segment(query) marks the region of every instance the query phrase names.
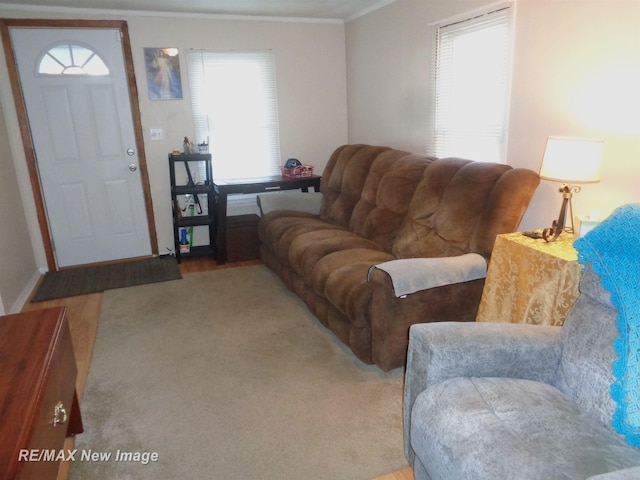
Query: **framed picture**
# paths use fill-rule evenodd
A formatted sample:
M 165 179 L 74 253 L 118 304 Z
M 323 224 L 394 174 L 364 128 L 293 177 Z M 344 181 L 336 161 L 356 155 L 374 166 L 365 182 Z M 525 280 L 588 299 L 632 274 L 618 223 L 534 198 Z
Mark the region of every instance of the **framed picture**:
M 180 71 L 179 56 L 179 50 L 176 48 L 144 48 L 145 63 L 149 96 L 150 100 L 164 100 L 183 99 Z

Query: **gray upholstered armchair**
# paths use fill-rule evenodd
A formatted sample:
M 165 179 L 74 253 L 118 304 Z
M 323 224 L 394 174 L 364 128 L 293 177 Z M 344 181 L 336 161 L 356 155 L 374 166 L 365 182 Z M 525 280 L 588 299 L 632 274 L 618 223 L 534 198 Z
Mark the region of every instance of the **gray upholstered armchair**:
M 616 405 L 611 396 L 610 387 L 614 381 L 611 366 L 616 356 L 613 345 L 619 333 L 616 327 L 617 310 L 611 301 L 610 293 L 602 287 L 599 276 L 588 266 L 581 281 L 581 294 L 563 327 L 544 327 L 529 325 L 478 323 L 435 323 L 415 325 L 411 328 L 405 391 L 405 454 L 414 468 L 416 480 L 527 479 L 592 479 L 605 480 L 640 479 L 640 449 L 631 446 L 611 425 Z

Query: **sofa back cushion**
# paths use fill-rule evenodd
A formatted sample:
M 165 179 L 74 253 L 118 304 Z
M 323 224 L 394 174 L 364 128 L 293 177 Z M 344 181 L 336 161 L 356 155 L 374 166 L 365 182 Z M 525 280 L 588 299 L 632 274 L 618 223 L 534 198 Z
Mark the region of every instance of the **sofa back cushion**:
M 426 167 L 436 158 L 423 155 L 417 155 L 389 148 L 364 145 L 347 145 L 336 150 L 330 159 L 323 173 L 321 189 L 323 193 L 323 203 L 320 214 L 322 219 L 330 223 L 344 227 L 363 237 L 374 241 L 387 251 L 390 251 L 398 230 L 404 219 L 415 190 Z
M 517 228 L 539 181 L 539 175 L 528 169 L 515 169 L 507 165 L 474 161 L 456 158 L 447 158 L 435 161 L 426 169 L 413 197 L 403 224 L 399 230 L 392 248 L 392 253 L 399 258 L 452 256 L 474 252 L 489 258 L 497 234 L 511 232 Z
M 377 156 L 392 149 L 385 147 L 376 147 L 365 145 L 344 145 L 335 150 L 328 162 L 322 175 L 321 184 L 321 191 L 324 195 L 320 213 L 321 218 L 327 222 L 348 229 L 354 208 L 360 200 L 364 185 L 372 165 Z
M 374 163 L 363 189 L 361 198 L 355 206 L 349 227 L 352 231 L 381 245 L 385 251 L 390 252 L 397 233 L 405 218 L 416 188 L 420 181 L 426 168 L 435 158 L 422 155 L 405 154 L 397 156 L 398 151 L 393 150 L 378 157 Z M 395 158 L 390 159 L 390 154 L 394 154 Z
M 539 177 L 535 172 L 502 164 L 477 162 L 457 158 L 439 159 L 425 155 L 418 155 L 388 147 L 354 144 L 341 146 L 332 154 L 322 175 L 321 186 L 323 197 L 320 217 L 327 222 L 350 230 L 377 243 L 386 251 L 399 258 L 451 256 L 474 252 L 489 258 L 497 234 L 515 231 L 539 182 Z
M 616 406 L 611 396 L 610 387 L 615 380 L 612 370 L 612 363 L 617 356 L 614 349 L 614 341 L 619 335 L 616 324 L 617 318 L 617 310 L 611 302 L 609 293 L 603 287 L 597 274 L 588 265 L 582 277 L 580 287 L 581 294 L 574 305 L 563 326 L 562 335 L 563 351 L 555 382 L 555 386 L 571 398 L 580 408 L 601 421 L 605 425 L 611 425 L 612 416 Z

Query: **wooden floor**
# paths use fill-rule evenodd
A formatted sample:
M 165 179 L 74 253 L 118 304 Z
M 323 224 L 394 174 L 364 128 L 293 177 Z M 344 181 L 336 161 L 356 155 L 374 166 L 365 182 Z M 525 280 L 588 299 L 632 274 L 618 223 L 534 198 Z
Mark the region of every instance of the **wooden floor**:
M 29 302 L 24 306 L 23 311 L 27 311 L 60 306 L 65 306 L 67 310 L 67 317 L 70 329 L 78 371 L 78 376 L 76 384 L 77 393 L 81 404 L 89 368 L 101 310 L 103 293 L 92 294 L 34 303 Z M 216 264 L 215 260 L 206 258 L 191 258 L 183 260 L 180 266 L 181 273 L 185 274 L 259 264 L 260 260 L 230 263 L 220 266 Z M 373 480 L 414 480 L 413 472 L 410 467 L 375 479 Z M 64 480 L 68 479 L 70 464 L 62 463 L 57 480 Z M 74 439 L 69 437 L 65 443 L 64 449 L 73 449 Z

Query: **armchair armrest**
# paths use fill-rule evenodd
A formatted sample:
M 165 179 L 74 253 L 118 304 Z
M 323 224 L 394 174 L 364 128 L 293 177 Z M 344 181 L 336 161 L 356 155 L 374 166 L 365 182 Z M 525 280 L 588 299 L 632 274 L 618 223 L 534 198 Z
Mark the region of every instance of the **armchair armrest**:
M 462 377 L 503 377 L 527 379 L 551 383 L 559 363 L 561 354 L 560 327 L 546 327 L 535 325 L 479 323 L 437 322 L 426 324 L 416 324 L 411 327 L 405 379 L 404 406 L 405 441 L 405 452 L 411 464 L 413 460 L 413 453 L 408 442 L 410 437 L 410 418 L 413 405 L 419 394 L 430 386 L 451 378 Z
M 450 284 L 461 283 L 486 277 L 487 269 L 487 263 L 484 257 L 476 253 L 470 253 L 462 255 L 447 257 L 396 259 L 373 266 L 369 271 L 370 275 L 373 268 L 385 271 L 391 279 L 396 297 L 399 298 L 416 292 Z
M 483 323 L 436 322 L 425 324 L 416 324 L 411 327 L 409 335 L 409 347 L 407 363 L 407 382 L 411 382 L 411 388 L 420 387 L 420 391 L 430 386 L 451 378 L 462 377 L 504 377 L 528 379 L 549 383 L 554 376 L 560 359 L 561 352 L 560 327 L 544 327 L 539 325 Z
M 309 213 L 319 215 L 322 199 L 322 193 L 318 192 L 282 191 L 278 192 L 262 194 L 257 195 L 256 199 L 262 216 L 274 210 L 291 210 Z

